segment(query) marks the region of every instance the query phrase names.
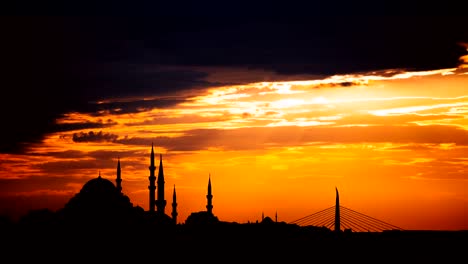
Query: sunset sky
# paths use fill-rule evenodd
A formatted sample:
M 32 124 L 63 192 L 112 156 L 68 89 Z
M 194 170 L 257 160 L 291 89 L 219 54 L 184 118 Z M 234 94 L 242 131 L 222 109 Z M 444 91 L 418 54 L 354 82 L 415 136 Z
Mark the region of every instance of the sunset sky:
M 222 221 L 253 222 L 261 219 L 262 213 L 273 218 L 277 212 L 278 221 L 290 222 L 334 205 L 335 187 L 339 189 L 341 205 L 405 229 L 468 230 L 468 30 L 462 26 L 465 17 L 405 16 L 355 16 L 312 14 L 279 16 L 271 6 L 270 15 L 258 16 L 253 11 L 241 17 L 236 15 L 236 8 L 224 16 L 208 16 L 205 8 L 189 14 L 186 9 L 164 13 L 174 6 L 158 6 L 154 14 L 148 11 L 143 16 L 43 17 L 3 17 L 0 22 L 5 41 L 2 45 L 3 68 L 1 117 L 3 122 L 0 146 L 0 213 L 16 217 L 32 209 L 59 209 L 89 180 L 99 175 L 114 182 L 118 157 L 122 167 L 122 190 L 134 204 L 148 210 L 149 160 L 152 143 L 156 154 L 162 154 L 165 177 L 166 214 L 170 214 L 174 185 L 177 193 L 179 222 L 183 223 L 190 213 L 205 210 L 208 178 L 211 178 L 214 214 Z

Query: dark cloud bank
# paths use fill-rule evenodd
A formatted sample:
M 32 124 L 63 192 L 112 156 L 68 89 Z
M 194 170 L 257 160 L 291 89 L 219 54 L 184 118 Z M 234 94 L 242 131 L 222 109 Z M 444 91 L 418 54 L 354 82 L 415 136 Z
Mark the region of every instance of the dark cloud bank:
M 164 96 L 179 92 L 224 84 L 205 80 L 209 73 L 199 67 L 226 67 L 263 70 L 284 76 L 307 74 L 324 76 L 334 74 L 398 68 L 422 70 L 456 67 L 460 56 L 467 52 L 456 43 L 468 42 L 465 16 L 433 16 L 436 8 L 425 7 L 432 16 L 377 16 L 386 10 L 398 11 L 397 6 L 383 3 L 373 17 L 367 16 L 362 4 L 320 14 L 319 10 L 336 10 L 325 4 L 304 10 L 273 5 L 258 5 L 244 10 L 240 4 L 219 10 L 232 10 L 225 14 L 215 12 L 218 5 L 195 5 L 177 10 L 170 4 L 154 4 L 141 15 L 137 15 L 138 6 L 126 7 L 115 3 L 105 17 L 98 13 L 82 17 L 79 8 L 48 9 L 35 5 L 22 9 L 12 7 L 2 9 L 29 16 L 4 16 L 0 18 L 2 40 L 0 44 L 1 70 L 0 86 L 2 90 L 0 109 L 2 123 L 0 149 L 2 153 L 22 152 L 29 143 L 40 141 L 45 133 L 69 129 L 55 124 L 54 120 L 69 111 L 90 112 L 120 108 L 122 113 L 142 110 L 134 103 L 113 103 L 97 105 L 92 102 L 104 99 L 139 96 Z M 164 107 L 184 100 L 183 94 L 178 99 L 154 100 L 142 108 Z M 35 6 L 51 16 L 40 16 L 33 10 Z M 104 124 L 88 124 L 88 128 L 99 128 Z M 417 10 L 415 5 L 408 5 L 407 10 Z M 56 14 L 76 15 L 70 17 Z

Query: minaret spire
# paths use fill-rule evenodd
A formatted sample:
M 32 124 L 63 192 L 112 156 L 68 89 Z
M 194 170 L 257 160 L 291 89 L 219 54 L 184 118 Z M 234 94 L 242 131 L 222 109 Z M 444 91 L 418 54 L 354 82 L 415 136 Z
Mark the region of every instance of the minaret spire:
M 150 176 L 148 177 L 149 181 L 149 187 L 148 185 L 149 193 L 149 210 L 150 212 L 154 212 L 155 210 L 155 191 L 156 187 L 155 183 L 156 179 L 155 174 L 155 169 L 156 169 L 154 161 L 154 147 L 152 142 L 150 161 L 150 167 L 149 165 Z
M 166 204 L 166 200 L 164 198 L 164 184 L 165 184 L 163 168 L 162 159 L 162 154 L 160 154 L 160 160 L 158 176 L 157 183 L 157 198 L 156 202 L 157 212 L 160 213 L 164 214 Z
M 154 167 L 155 166 L 154 157 L 154 146 L 152 142 L 151 152 L 150 159 L 150 166 Z
M 337 189 L 335 186 L 336 192 L 336 197 L 335 214 L 335 224 L 334 231 L 337 232 L 341 231 L 340 226 L 340 211 L 339 198 L 339 194 Z
M 178 216 L 177 210 L 176 193 L 175 185 L 174 183 L 173 194 L 172 211 L 172 217 L 174 224 L 177 224 L 177 214 Z
M 116 183 L 116 187 L 119 192 L 121 192 L 122 189 L 121 184 L 122 180 L 121 177 L 121 172 L 120 159 L 118 156 L 117 170 Z
M 208 189 L 208 193 L 206 197 L 207 197 L 207 204 L 206 209 L 207 207 L 207 212 L 210 214 L 212 214 L 212 209 L 213 207 L 212 202 L 213 194 L 212 196 L 211 185 L 211 176 L 209 173 Z

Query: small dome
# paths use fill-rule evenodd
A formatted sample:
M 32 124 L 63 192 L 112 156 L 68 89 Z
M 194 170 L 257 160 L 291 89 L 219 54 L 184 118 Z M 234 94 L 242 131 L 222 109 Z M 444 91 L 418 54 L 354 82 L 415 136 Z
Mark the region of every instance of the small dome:
M 185 223 L 189 225 L 201 225 L 218 223 L 219 222 L 218 218 L 211 213 L 210 213 L 206 211 L 200 211 L 198 212 L 194 212 L 190 214 L 187 218 Z
M 271 224 L 275 222 L 268 216 L 264 218 L 261 223 L 266 224 Z

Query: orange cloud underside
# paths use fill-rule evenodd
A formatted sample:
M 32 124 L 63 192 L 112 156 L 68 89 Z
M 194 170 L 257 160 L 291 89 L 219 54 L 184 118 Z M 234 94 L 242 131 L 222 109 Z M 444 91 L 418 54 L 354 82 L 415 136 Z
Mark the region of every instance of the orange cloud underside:
M 1 154 L 0 177 L 5 181 L 18 181 L 7 190 L 1 190 L 3 196 L 62 196 L 66 198 L 78 191 L 85 182 L 100 172 L 103 177 L 114 180 L 117 156 L 122 162 L 123 190 L 134 203 L 148 210 L 148 167 L 151 142 L 155 143 L 155 151 L 163 154 L 166 199 L 170 205 L 174 184 L 177 191 L 179 221 L 183 222 L 191 212 L 205 210 L 208 175 L 211 174 L 213 193 L 213 211 L 221 220 L 243 222 L 259 220 L 262 213 L 273 217 L 277 211 L 279 221 L 292 221 L 334 205 L 334 187 L 339 188 L 341 205 L 406 229 L 468 229 L 466 210 L 468 203 L 468 76 L 461 68 L 427 72 L 403 73 L 389 77 L 374 75 L 350 76 L 336 76 L 321 80 L 248 84 L 239 86 L 212 88 L 195 95 L 185 102 L 171 107 L 128 114 L 111 111 L 95 115 L 69 113 L 58 123 L 95 122 L 109 121 L 109 125 L 101 129 L 85 129 L 47 135 L 44 142 L 34 147 L 29 156 Z M 27 182 L 35 177 L 35 181 L 33 186 Z

